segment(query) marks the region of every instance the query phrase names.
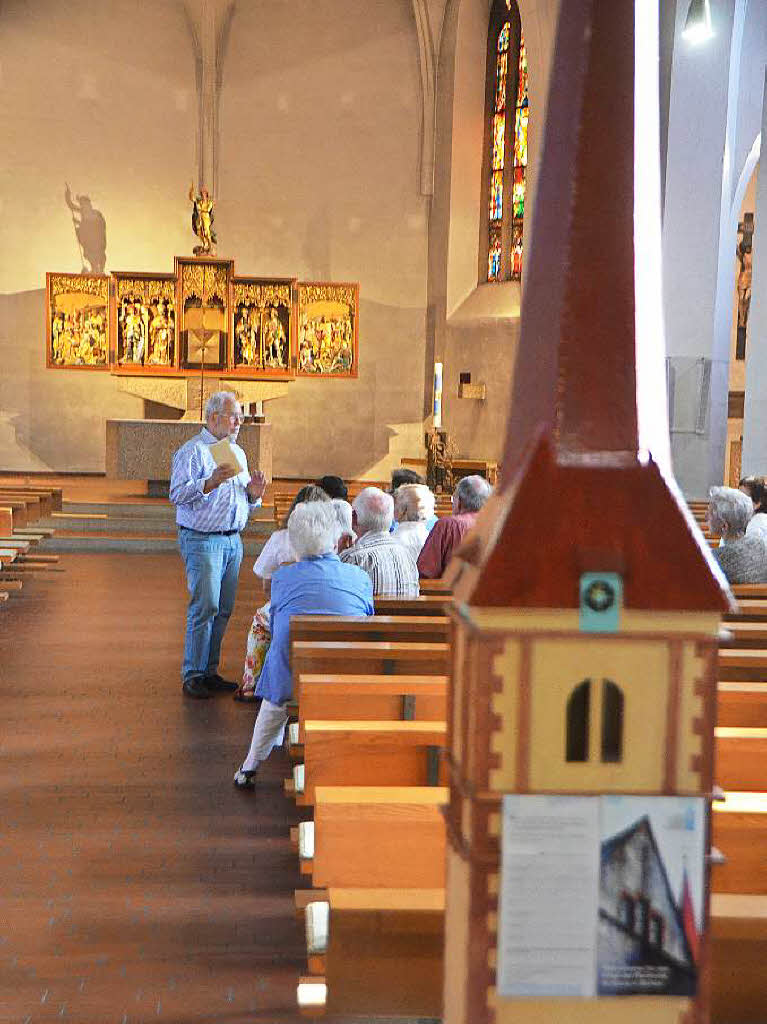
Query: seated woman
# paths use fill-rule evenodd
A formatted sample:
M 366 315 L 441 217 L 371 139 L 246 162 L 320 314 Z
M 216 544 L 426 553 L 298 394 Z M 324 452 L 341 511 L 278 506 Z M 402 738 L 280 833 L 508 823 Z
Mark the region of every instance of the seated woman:
M 291 514 L 298 505 L 305 502 L 330 500 L 326 492 L 316 485 L 306 485 L 297 492 L 283 523 L 283 528 L 273 532 L 266 542 L 253 567 L 254 573 L 262 579 L 267 602 L 256 611 L 248 634 L 242 682 L 233 696 L 234 700 L 247 703 L 255 703 L 259 700 L 255 692 L 255 684 L 262 667 L 264 655 L 270 641 L 269 618 L 269 600 L 272 575 L 281 564 L 296 562 L 296 556 L 289 539 L 287 524 Z
M 296 563 L 279 567 L 272 578 L 271 603 L 271 643 L 255 690 L 262 699 L 248 755 L 233 777 L 237 788 L 252 788 L 259 763 L 266 759 L 274 747 L 281 745 L 288 716 L 286 706 L 292 695 L 292 681 L 289 663 L 289 629 L 291 616 L 297 614 L 372 615 L 374 610 L 372 585 L 369 576 L 361 569 L 341 562 L 335 552 L 338 534 L 336 515 L 330 503 L 314 501 L 300 505 L 293 511 L 288 522 L 289 538 L 298 559 Z
M 742 477 L 739 483 L 739 490 L 748 495 L 752 501 L 754 513 L 748 524 L 746 531 L 748 535 L 759 533 L 767 539 L 767 488 L 763 477 L 753 476 Z
M 753 513 L 753 506 L 750 498 L 741 491 L 726 487 L 711 487 L 708 520 L 712 533 L 721 535 L 723 544 L 712 552 L 730 583 L 758 583 L 767 582 L 767 545 L 760 534 L 746 534 L 747 526 Z
M 435 497 L 428 487 L 420 483 L 402 484 L 394 493 L 394 512 L 396 523 L 393 534 L 394 539 L 409 550 L 416 561 L 430 531 L 430 521 L 434 515 Z

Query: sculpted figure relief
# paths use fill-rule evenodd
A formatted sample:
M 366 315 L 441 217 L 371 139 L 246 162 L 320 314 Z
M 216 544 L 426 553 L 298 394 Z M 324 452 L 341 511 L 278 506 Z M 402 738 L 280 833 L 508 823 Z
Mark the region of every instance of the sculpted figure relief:
M 189 200 L 193 203 L 192 220 L 193 230 L 200 240 L 202 244 L 193 248 L 194 255 L 215 255 L 215 245 L 217 239 L 213 226 L 214 215 L 213 210 L 213 201 L 206 187 L 201 187 L 199 193 L 195 194 L 193 183 L 189 191 Z

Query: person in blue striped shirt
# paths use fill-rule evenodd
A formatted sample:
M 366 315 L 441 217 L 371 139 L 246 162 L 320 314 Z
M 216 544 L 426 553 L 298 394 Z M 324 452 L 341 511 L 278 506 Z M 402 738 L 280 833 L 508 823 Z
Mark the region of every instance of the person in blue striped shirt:
M 176 509 L 179 549 L 184 562 L 190 599 L 188 607 L 182 671 L 182 689 L 185 696 L 201 699 L 210 697 L 215 691 L 235 691 L 238 685 L 222 679 L 218 672 L 221 644 L 234 604 L 243 549 L 240 533 L 247 523 L 250 513 L 259 506 L 266 486 L 265 475 L 259 470 L 251 476 L 248 471 L 246 454 L 236 441 L 243 418 L 238 400 L 233 392 L 217 392 L 208 399 L 205 410 L 206 426 L 175 453 L 172 464 L 169 496 Z M 240 468 L 216 464 L 209 448 L 224 438 L 229 439 Z

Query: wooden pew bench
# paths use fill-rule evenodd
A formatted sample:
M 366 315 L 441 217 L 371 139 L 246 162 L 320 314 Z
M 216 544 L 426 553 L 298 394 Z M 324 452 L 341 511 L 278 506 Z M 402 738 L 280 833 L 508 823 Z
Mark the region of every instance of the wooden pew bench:
M 14 525 L 12 508 L 0 500 L 0 535 L 7 536 L 12 536 Z
M 767 728 L 767 682 L 742 682 L 720 681 L 717 687 L 717 722 L 719 726 L 750 728 Z
M 416 598 L 397 598 L 381 596 L 374 599 L 376 615 L 431 616 L 443 616 L 452 598 L 449 594 L 422 594 Z
M 712 891 L 720 893 L 767 894 L 767 793 L 727 792 L 725 800 L 715 802 L 712 809 L 712 843 L 724 855 L 725 861 L 712 866 L 711 881 Z
M 448 790 L 443 787 L 358 787 L 350 786 L 332 787 L 320 786 L 315 789 L 314 820 L 299 824 L 299 854 L 302 873 L 311 876 L 314 887 L 413 888 L 442 888 L 445 884 L 445 825 L 440 809 L 448 801 Z
M 767 728 L 738 728 L 718 726 L 715 731 L 716 741 L 715 782 L 725 790 L 759 792 L 767 792 Z
M 447 676 L 363 675 L 340 676 L 302 673 L 297 682 L 302 696 L 298 708 L 299 720 L 289 726 L 289 739 L 292 744 L 303 742 L 303 722 L 313 720 L 389 720 L 444 721 L 447 713 Z
M 446 771 L 441 756 L 445 741 L 446 727 L 444 722 L 383 721 L 315 721 L 304 721 L 304 764 L 294 766 L 293 779 L 285 780 L 286 793 L 295 794 L 297 804 L 304 806 L 313 804 L 316 786 L 375 786 L 385 779 L 388 786 L 436 786 L 445 784 Z
M 326 900 L 309 903 L 306 909 L 307 948 L 310 965 L 323 973 L 301 979 L 298 988 L 299 1008 L 308 1014 L 441 1017 L 445 896 L 444 889 L 330 888 Z
M 443 616 L 390 616 L 378 614 L 366 617 L 352 616 L 302 615 L 290 617 L 290 643 L 297 641 L 399 641 L 445 643 L 449 638 L 449 620 Z
M 714 1024 L 755 1024 L 766 1019 L 765 968 L 767 961 L 767 895 L 714 893 L 711 898 L 711 1019 Z
M 4 501 L 9 500 L 16 502 L 23 502 L 27 511 L 27 523 L 33 523 L 39 519 L 43 513 L 42 508 L 46 500 L 27 492 L 0 488 L 0 500 Z
M 449 669 L 450 647 L 448 643 L 368 641 L 296 641 L 291 646 L 291 666 L 294 683 L 294 700 L 300 704 L 300 689 L 299 682 L 301 674 L 374 675 L 446 675 Z

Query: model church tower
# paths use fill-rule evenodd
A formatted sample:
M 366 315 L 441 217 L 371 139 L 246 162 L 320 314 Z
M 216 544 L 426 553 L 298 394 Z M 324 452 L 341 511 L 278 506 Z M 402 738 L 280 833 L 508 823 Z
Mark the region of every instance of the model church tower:
M 719 616 L 729 606 L 726 586 L 666 472 L 662 416 L 653 421 L 652 401 L 665 413 L 660 310 L 658 172 L 634 149 L 635 128 L 649 112 L 657 130 L 657 92 L 642 93 L 639 78 L 646 70 L 657 79 L 657 58 L 641 50 L 653 36 L 650 6 L 622 0 L 570 0 L 561 7 L 502 486 L 453 563 L 454 662 L 448 745 L 450 784 L 444 1024 L 670 1023 L 707 1021 L 708 814 L 712 781 L 716 646 Z M 660 438 L 656 462 L 647 446 L 654 425 Z M 647 155 L 659 152 L 649 128 Z

